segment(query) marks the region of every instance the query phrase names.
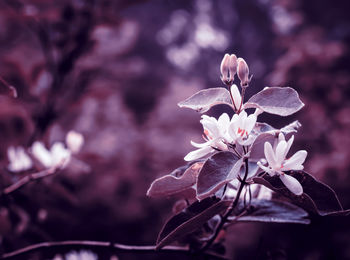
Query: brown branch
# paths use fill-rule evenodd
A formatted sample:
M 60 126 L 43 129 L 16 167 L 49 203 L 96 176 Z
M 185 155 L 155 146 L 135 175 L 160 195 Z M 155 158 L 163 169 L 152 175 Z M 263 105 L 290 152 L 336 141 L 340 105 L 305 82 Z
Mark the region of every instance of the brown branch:
M 25 185 L 32 181 L 33 181 L 55 174 L 61 169 L 62 163 L 61 163 L 56 166 L 39 172 L 30 174 L 20 179 L 19 180 L 3 190 L 2 195 L 7 195 L 11 193 Z
M 188 247 L 171 246 L 167 246 L 160 250 L 156 251 L 155 246 L 141 246 L 127 245 L 116 243 L 109 242 L 91 241 L 62 241 L 58 242 L 45 242 L 32 245 L 16 250 L 12 252 L 3 254 L 0 259 L 6 259 L 15 258 L 44 249 L 51 249 L 55 248 L 56 249 L 69 247 L 72 248 L 82 247 L 95 248 L 106 248 L 114 250 L 116 252 L 123 252 L 144 253 L 148 253 L 153 252 L 157 254 L 162 253 L 172 253 L 182 255 L 192 255 L 193 253 L 189 251 Z M 206 253 L 205 256 L 212 257 L 209 259 L 225 259 L 224 257 L 214 254 L 210 253 Z

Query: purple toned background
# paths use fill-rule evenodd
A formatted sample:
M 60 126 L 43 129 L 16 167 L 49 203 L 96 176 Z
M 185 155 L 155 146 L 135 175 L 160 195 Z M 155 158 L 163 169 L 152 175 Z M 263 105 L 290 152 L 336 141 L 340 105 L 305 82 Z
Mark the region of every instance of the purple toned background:
M 37 242 L 79 239 L 109 241 L 138 245 L 153 244 L 163 223 L 171 214 L 173 200 L 147 198 L 145 194 L 153 179 L 168 173 L 184 163 L 183 158 L 191 149 L 190 140 L 200 141 L 201 135 L 200 115 L 195 112 L 177 107 L 177 103 L 200 89 L 220 86 L 219 65 L 225 52 L 234 53 L 246 60 L 254 77 L 247 93 L 248 97 L 267 86 L 290 86 L 296 89 L 306 107 L 288 119 L 264 114 L 258 119 L 279 127 L 298 119 L 303 125 L 297 137 L 293 150 L 306 149 L 309 153 L 305 166 L 306 170 L 335 189 L 344 206 L 350 209 L 350 131 L 349 45 L 350 37 L 349 1 L 254 0 L 140 1 L 85 1 L 81 0 L 61 1 L 34 0 L 30 1 L 4 0 L 0 2 L 0 75 L 18 90 L 18 99 L 0 95 L 0 125 L 1 187 L 6 187 L 23 175 L 8 173 L 6 150 L 11 145 L 30 146 L 34 140 L 42 140 L 48 145 L 63 139 L 67 131 L 73 129 L 82 133 L 86 141 L 82 151 L 72 163 L 61 173 L 27 185 L 7 197 L 2 197 L 0 207 L 0 251 L 6 252 Z M 312 219 L 312 224 L 308 226 L 269 224 L 239 224 L 228 230 L 226 243 L 228 256 L 233 259 L 350 259 L 350 217 L 325 217 Z M 164 256 L 123 254 L 119 259 L 164 259 Z M 34 255 L 32 259 L 52 258 L 58 252 L 46 250 L 43 255 Z M 229 110 L 220 106 L 210 111 L 210 115 L 217 116 Z M 111 252 L 96 251 L 104 260 Z

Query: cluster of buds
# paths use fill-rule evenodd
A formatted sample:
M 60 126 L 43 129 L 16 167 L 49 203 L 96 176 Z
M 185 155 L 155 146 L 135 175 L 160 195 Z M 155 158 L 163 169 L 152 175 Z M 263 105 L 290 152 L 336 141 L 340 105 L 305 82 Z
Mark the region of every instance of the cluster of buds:
M 228 55 L 230 54 L 225 54 L 225 55 L 221 63 L 220 69 L 221 75 L 221 79 L 226 86 L 231 86 L 234 81 L 235 74 L 237 73 L 239 79 L 240 79 L 241 83 L 240 83 L 242 88 L 248 86 L 250 81 L 249 72 L 249 68 L 246 62 L 243 58 L 239 58 L 234 54 Z

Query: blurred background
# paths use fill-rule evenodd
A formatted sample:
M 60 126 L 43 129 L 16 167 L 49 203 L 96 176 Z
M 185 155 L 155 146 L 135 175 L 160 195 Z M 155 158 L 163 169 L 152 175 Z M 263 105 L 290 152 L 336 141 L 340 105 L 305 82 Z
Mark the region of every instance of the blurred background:
M 246 60 L 254 77 L 247 93 L 248 97 L 268 86 L 290 86 L 296 89 L 306 106 L 295 115 L 285 118 L 268 115 L 259 116 L 259 121 L 265 121 L 278 128 L 298 119 L 303 126 L 297 136 L 293 150 L 306 149 L 309 153 L 305 166 L 307 171 L 334 188 L 345 208 L 350 208 L 350 101 L 349 46 L 350 36 L 349 1 L 285 0 L 195 0 L 191 1 L 149 0 L 130 1 L 124 0 L 64 0 L 58 1 L 36 0 L 1 0 L 0 5 L 0 77 L 17 89 L 18 98 L 0 95 L 0 184 L 3 189 L 31 171 L 15 173 L 8 171 L 7 150 L 9 146 L 30 147 L 34 141 L 41 140 L 49 147 L 56 141 L 63 141 L 67 132 L 73 129 L 83 134 L 85 141 L 81 151 L 62 172 L 25 186 L 9 195 L 0 197 L 0 252 L 8 252 L 37 242 L 80 239 L 117 242 L 137 245 L 154 244 L 158 233 L 165 220 L 171 216 L 173 200 L 147 198 L 145 193 L 153 179 L 161 176 L 184 164 L 183 158 L 191 149 L 190 140 L 199 141 L 201 137 L 200 115 L 193 111 L 178 108 L 177 103 L 201 89 L 221 86 L 219 66 L 224 53 L 234 53 Z M 227 256 L 231 259 L 350 259 L 350 217 L 342 217 L 314 218 L 309 226 L 269 224 L 240 224 L 229 229 L 226 242 Z M 118 259 L 163 259 L 164 256 L 123 254 Z M 64 252 L 46 250 L 41 254 L 32 255 L 32 259 L 50 259 Z M 208 113 L 214 117 L 229 111 L 226 107 L 218 106 Z M 111 252 L 93 251 L 102 259 L 109 259 Z M 0 92 L 7 94 L 6 83 L 0 82 Z

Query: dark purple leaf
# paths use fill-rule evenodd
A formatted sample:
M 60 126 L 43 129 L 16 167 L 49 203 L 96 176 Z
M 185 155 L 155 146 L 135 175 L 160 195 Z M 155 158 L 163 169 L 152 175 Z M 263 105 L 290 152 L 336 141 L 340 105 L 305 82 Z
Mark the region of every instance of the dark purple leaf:
M 179 168 L 174 171 L 170 174 L 157 179 L 152 183 L 148 191 L 147 190 L 147 195 L 151 197 L 160 197 L 176 195 L 186 195 L 185 198 L 192 194 L 193 195 L 195 191 L 193 187 L 192 187 L 196 182 L 197 177 L 200 170 L 203 165 L 202 161 L 197 163 L 193 164 L 185 170 L 183 168 Z M 182 170 L 185 173 L 181 174 Z
M 231 152 L 227 151 L 217 153 L 206 160 L 198 176 L 197 183 L 197 198 L 202 199 L 207 197 L 213 194 L 226 184 L 236 178 L 243 163 L 243 159 L 240 158 Z
M 182 102 L 178 103 L 178 106 L 182 108 L 183 107 L 192 109 L 197 111 L 203 113 L 207 111 L 213 106 L 220 104 L 224 104 L 228 105 L 232 107 L 232 103 L 229 91 L 227 89 L 223 88 L 210 88 L 212 89 L 208 89 L 202 90 L 196 93 Z
M 257 137 L 254 141 L 251 147 L 250 156 L 249 156 L 251 161 L 255 161 L 256 162 L 263 158 L 265 158 L 264 151 L 264 146 L 265 142 L 270 142 L 272 145 L 277 137 L 277 135 L 276 133 L 268 132 L 264 132 L 266 133 L 262 133 L 259 135 Z
M 297 196 L 288 190 L 281 181 L 277 175 L 272 177 L 267 175 L 261 178 L 253 178 L 254 182 L 257 183 L 262 184 L 275 191 L 289 198 L 293 204 L 295 204 L 310 212 L 312 212 L 323 216 L 325 215 L 334 214 L 337 212 L 343 211 L 342 207 L 335 192 L 327 185 L 321 182 L 316 180 L 313 176 L 303 171 L 295 172 L 297 171 L 293 171 L 286 173 L 296 178 L 300 182 L 303 187 L 304 192 L 301 196 Z
M 220 199 L 211 197 L 212 198 L 207 198 L 199 202 L 200 201 L 195 202 L 183 211 L 169 219 L 162 229 L 158 237 L 156 245 L 156 249 L 160 249 L 165 246 L 181 238 L 186 235 L 195 231 L 214 216 L 221 213 L 226 210 L 230 203 L 230 201 L 220 201 Z
M 297 92 L 293 89 L 289 87 L 269 87 L 259 92 L 251 97 L 244 105 L 244 109 L 249 108 L 258 108 L 268 113 L 275 114 L 282 116 L 287 116 L 292 114 L 300 110 L 304 105 L 301 101 Z
M 304 210 L 290 203 L 282 201 L 272 200 L 267 200 L 253 199 L 248 207 L 247 212 L 243 216 L 239 217 L 237 221 L 242 222 L 259 222 L 286 223 L 309 224 L 311 221 L 307 219 L 308 213 Z M 243 202 L 236 207 L 234 214 L 238 215 L 244 211 L 244 206 Z M 234 219 L 237 217 L 230 217 L 230 219 Z

